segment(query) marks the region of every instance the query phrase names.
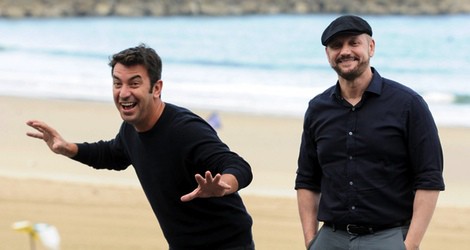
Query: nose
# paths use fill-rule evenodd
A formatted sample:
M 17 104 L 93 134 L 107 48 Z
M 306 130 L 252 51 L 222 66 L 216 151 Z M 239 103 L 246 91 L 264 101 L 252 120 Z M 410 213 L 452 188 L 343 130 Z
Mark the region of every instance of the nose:
M 351 53 L 351 49 L 349 45 L 347 44 L 346 44 L 342 46 L 340 53 L 342 55 L 349 55 Z
M 130 88 L 125 84 L 124 85 L 123 84 L 119 90 L 119 97 L 123 99 L 124 99 L 130 96 L 131 94 Z

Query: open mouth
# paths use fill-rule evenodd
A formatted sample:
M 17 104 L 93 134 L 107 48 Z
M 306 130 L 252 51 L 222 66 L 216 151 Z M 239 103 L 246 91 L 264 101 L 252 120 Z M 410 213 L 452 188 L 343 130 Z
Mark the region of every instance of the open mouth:
M 121 107 L 125 110 L 129 110 L 135 107 L 137 103 L 135 102 L 121 102 Z

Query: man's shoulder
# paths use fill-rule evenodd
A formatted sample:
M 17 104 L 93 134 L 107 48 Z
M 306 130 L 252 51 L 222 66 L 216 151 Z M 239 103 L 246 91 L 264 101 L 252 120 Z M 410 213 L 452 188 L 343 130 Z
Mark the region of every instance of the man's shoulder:
M 184 107 L 180 106 L 170 103 L 165 103 L 165 113 L 169 116 L 170 116 L 173 121 L 177 120 L 182 121 L 190 119 L 202 119 L 201 117 L 189 109 Z
M 416 97 L 420 95 L 415 90 L 403 83 L 398 82 L 387 78 L 381 78 L 383 79 L 383 83 L 385 90 L 391 91 L 392 93 L 396 93 L 400 96 L 405 97 Z
M 309 105 L 314 105 L 322 102 L 331 100 L 334 96 L 336 85 L 333 85 L 322 92 L 316 95 L 309 101 Z
M 198 131 L 202 128 L 212 128 L 204 119 L 192 111 L 187 108 L 179 106 L 174 104 L 166 103 L 165 112 L 164 110 L 165 115 L 164 122 L 166 127 L 170 127 L 173 132 L 186 133 L 191 132 Z

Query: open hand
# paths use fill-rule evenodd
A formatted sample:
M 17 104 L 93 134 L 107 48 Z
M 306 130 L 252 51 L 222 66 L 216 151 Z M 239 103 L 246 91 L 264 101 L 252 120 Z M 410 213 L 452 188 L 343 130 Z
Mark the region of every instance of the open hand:
M 26 124 L 31 127 L 37 130 L 37 132 L 26 132 L 27 136 L 43 140 L 54 153 L 61 154 L 69 157 L 73 157 L 77 153 L 75 144 L 72 144 L 65 141 L 57 131 L 43 122 L 35 120 L 29 120 Z
M 181 197 L 181 201 L 186 202 L 190 201 L 196 198 L 220 197 L 224 196 L 232 187 L 222 180 L 222 176 L 219 174 L 217 174 L 213 177 L 210 171 L 205 171 L 205 177 L 203 177 L 199 174 L 195 174 L 195 178 L 198 184 L 198 187 L 190 193 L 186 194 Z

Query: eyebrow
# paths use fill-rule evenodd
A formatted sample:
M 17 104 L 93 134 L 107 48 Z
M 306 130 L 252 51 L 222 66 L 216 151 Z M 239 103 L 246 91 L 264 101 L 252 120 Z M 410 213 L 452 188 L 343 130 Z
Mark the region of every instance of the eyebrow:
M 130 76 L 129 81 L 131 81 L 137 79 L 142 79 L 142 76 L 138 75 L 135 75 L 131 77 Z M 121 81 L 121 79 L 117 76 L 113 74 L 113 79 Z

